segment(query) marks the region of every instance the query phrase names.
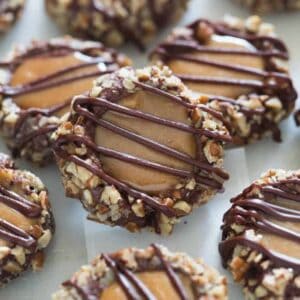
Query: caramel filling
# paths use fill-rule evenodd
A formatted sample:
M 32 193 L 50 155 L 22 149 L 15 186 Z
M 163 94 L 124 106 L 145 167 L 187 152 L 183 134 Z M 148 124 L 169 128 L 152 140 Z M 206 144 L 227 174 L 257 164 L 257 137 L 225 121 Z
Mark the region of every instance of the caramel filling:
M 210 78 L 240 80 L 255 80 L 262 81 L 263 77 L 242 72 L 195 62 L 174 59 L 169 61 L 168 64 L 174 73 L 182 75 L 190 75 L 210 77 Z M 187 54 L 195 58 L 209 60 L 213 62 L 228 64 L 232 66 L 240 66 L 253 68 L 259 71 L 264 69 L 264 61 L 261 57 L 256 56 L 233 54 L 211 53 L 192 52 Z M 252 88 L 235 85 L 227 85 L 220 83 L 198 83 L 186 81 L 187 86 L 194 91 L 204 94 L 226 96 L 226 97 L 235 98 L 243 94 L 247 94 L 254 90 Z M 239 50 L 258 51 L 250 43 L 242 39 L 233 37 L 226 36 L 212 35 L 211 40 L 204 46 L 216 48 Z
M 195 141 L 192 134 L 145 120 L 109 111 L 103 115 L 103 119 L 137 134 L 191 156 L 195 158 L 196 146 Z M 179 178 L 176 176 L 135 164 L 122 161 L 106 156 L 100 155 L 104 171 L 118 180 L 125 182 L 133 187 L 151 194 L 156 194 L 171 188 L 179 182 Z M 181 170 L 192 171 L 192 166 L 172 157 L 145 146 L 101 127 L 96 127 L 95 142 L 100 146 L 115 150 L 124 153 L 149 161 L 154 162 Z M 118 104 L 166 119 L 188 124 L 188 117 L 186 108 L 165 97 L 148 93 L 149 92 L 140 91 L 135 94 L 127 97 L 119 101 Z
M 262 243 L 266 248 L 295 258 L 300 259 L 300 243 L 294 240 L 289 239 L 286 237 L 281 236 L 277 234 L 271 234 L 264 232 L 259 232 L 263 235 Z M 272 218 L 268 218 L 269 221 L 282 228 L 291 231 L 295 234 L 300 234 L 300 222 L 286 221 L 282 221 L 276 220 Z M 300 211 L 300 204 L 294 202 L 293 204 L 293 209 Z M 278 206 L 283 201 L 271 201 Z M 292 202 L 294 201 L 290 201 L 288 202 Z M 290 205 L 285 205 L 288 206 Z
M 31 229 L 32 225 L 38 224 L 38 220 L 36 219 L 29 218 L 24 215 L 18 211 L 0 201 L 0 218 L 4 219 L 6 221 L 27 232 Z M 0 185 L 5 188 L 10 185 L 11 181 L 14 180 L 14 173 L 12 172 L 8 172 L 2 169 L 0 169 Z M 26 198 L 26 197 L 19 186 L 15 185 L 13 189 L 9 189 L 16 193 Z M 0 246 L 8 245 L 7 241 L 0 238 Z
M 178 295 L 166 273 L 161 271 L 154 271 L 150 272 L 143 272 L 135 274 L 137 278 L 143 282 L 155 297 L 158 300 L 180 300 L 180 297 Z M 124 300 L 128 299 L 122 287 L 117 283 L 113 283 L 103 291 L 99 299 L 102 300 L 111 300 L 113 299 Z M 188 299 L 195 299 L 193 294 L 190 280 L 187 276 L 179 275 L 180 278 L 185 288 L 188 295 Z
M 47 77 L 49 78 L 40 84 L 46 84 L 54 83 L 54 86 L 50 87 L 46 87 L 39 90 L 21 94 L 14 97 L 14 101 L 23 109 L 34 108 L 50 108 L 57 105 L 62 104 L 69 100 L 74 96 L 78 94 L 81 94 L 91 89 L 93 80 L 98 77 L 97 75 L 81 78 L 76 80 L 72 80 L 68 83 L 60 84 L 61 81 L 64 80 L 93 73 L 99 71 L 99 66 L 95 65 L 91 65 L 79 68 L 51 78 L 48 77 L 57 72 L 62 71 L 68 68 L 80 65 L 86 63 L 86 62 L 79 53 L 74 53 L 69 55 L 57 56 L 51 56 L 37 57 L 25 59 L 19 67 L 15 71 L 12 76 L 10 84 L 14 87 L 27 85 L 37 80 Z
M 32 226 L 33 225 L 37 224 L 37 220 L 35 219 L 30 219 L 14 209 L 0 202 L 0 217 L 5 220 L 19 228 L 27 232 L 29 231 Z M 3 246 L 8 244 L 8 242 L 7 241 L 0 238 L 0 246 L 2 245 Z

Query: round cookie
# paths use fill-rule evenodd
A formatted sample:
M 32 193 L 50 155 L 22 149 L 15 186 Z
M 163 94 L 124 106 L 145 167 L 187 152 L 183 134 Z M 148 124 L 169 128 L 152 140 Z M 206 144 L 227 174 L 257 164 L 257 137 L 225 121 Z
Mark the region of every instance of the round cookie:
M 223 232 L 222 239 L 219 248 L 223 263 L 233 274 L 235 280 L 243 285 L 246 298 L 251 299 L 295 300 L 300 298 L 300 177 L 300 171 L 270 170 L 246 189 L 239 195 L 231 200 L 232 206 L 224 215 L 222 228 Z
M 278 123 L 292 112 L 297 95 L 289 76 L 287 67 L 288 53 L 286 47 L 282 41 L 275 36 L 273 26 L 262 22 L 258 16 L 252 16 L 245 20 L 227 16 L 222 22 L 213 22 L 203 19 L 198 20 L 186 27 L 176 29 L 168 38 L 153 51 L 152 60 L 158 63 L 162 62 L 170 67 L 175 74 L 184 81 L 186 85 L 196 93 L 203 96 L 201 102 L 221 112 L 230 125 L 229 129 L 235 144 L 246 144 L 257 140 L 268 134 L 272 133 L 275 140 L 280 142 L 281 138 Z
M 1 0 L 0 5 L 0 33 L 3 33 L 7 31 L 19 18 L 23 11 L 25 3 L 25 0 Z
M 35 41 L 26 47 L 20 46 L 13 51 L 7 61 L 0 62 L 0 127 L 14 156 L 20 156 L 40 164 L 44 164 L 52 159 L 51 142 L 51 134 L 62 121 L 62 115 L 68 111 L 72 97 L 90 90 L 92 86 L 92 81 L 100 75 L 115 71 L 121 66 L 128 65 L 129 59 L 111 49 L 107 49 L 100 43 L 85 41 L 65 37 L 53 39 L 47 42 Z
M 0 287 L 12 280 L 28 269 L 39 270 L 42 268 L 44 260 L 44 250 L 48 245 L 54 233 L 54 221 L 50 205 L 48 199 L 48 193 L 42 182 L 33 174 L 27 171 L 16 169 L 14 163 L 9 157 L 4 154 L 0 154 Z
M 295 11 L 300 9 L 300 1 L 298 0 L 233 0 L 236 2 L 245 6 L 255 13 L 263 14 L 264 13 L 269 13 L 273 11 Z
M 121 0 L 89 0 L 85 1 L 75 0 L 68 1 L 62 0 L 45 0 L 48 13 L 63 27 L 70 31 L 74 34 L 86 38 L 98 40 L 110 46 L 118 46 L 128 41 L 132 42 L 142 49 L 144 49 L 145 45 L 157 32 L 160 28 L 177 19 L 182 15 L 186 8 L 188 0 L 129 0 L 125 1 Z
M 223 143 L 231 140 L 223 121 L 221 114 L 205 106 L 198 104 L 198 99 L 191 98 L 191 93 L 167 67 L 161 69 L 155 66 L 142 69 L 123 68 L 113 73 L 101 77 L 96 81 L 89 96 L 76 96 L 72 103 L 72 113 L 68 121 L 61 125 L 54 135 L 55 142 L 54 150 L 68 196 L 79 198 L 89 213 L 88 218 L 105 224 L 122 226 L 133 232 L 145 227 L 153 229 L 158 233 L 170 233 L 174 225 L 183 216 L 188 214 L 199 205 L 206 202 L 218 191 L 222 190 L 223 182 L 230 176 L 222 169 L 223 157 Z
M 67 281 L 63 283 L 59 291 L 52 295 L 52 300 L 81 299 L 97 299 L 102 300 L 113 299 L 124 300 L 128 299 L 185 300 L 202 299 L 219 300 L 223 300 L 227 299 L 227 284 L 226 279 L 204 263 L 199 259 L 195 260 L 183 253 L 173 253 L 163 246 L 157 245 L 152 245 L 145 249 L 127 248 L 111 254 L 102 254 L 97 257 L 88 265 L 84 266 Z

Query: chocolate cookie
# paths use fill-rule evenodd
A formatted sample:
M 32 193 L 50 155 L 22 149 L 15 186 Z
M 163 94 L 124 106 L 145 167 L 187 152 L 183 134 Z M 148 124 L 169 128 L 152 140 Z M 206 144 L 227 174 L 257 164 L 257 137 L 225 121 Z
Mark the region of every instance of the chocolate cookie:
M 174 225 L 181 217 L 190 213 L 194 208 L 207 201 L 218 191 L 222 190 L 224 180 L 228 179 L 228 174 L 222 169 L 223 143 L 231 140 L 220 113 L 203 105 L 198 104 L 198 99 L 191 98 L 191 93 L 168 68 L 149 67 L 142 69 L 123 68 L 109 75 L 102 76 L 96 81 L 90 94 L 76 97 L 72 103 L 72 113 L 68 121 L 61 125 L 56 132 L 54 150 L 68 196 L 79 198 L 89 213 L 88 218 L 105 224 L 123 226 L 132 231 L 145 227 L 153 228 L 157 233 L 170 233 Z
M 231 200 L 233 205 L 224 216 L 222 241 L 219 246 L 220 253 L 222 257 L 224 266 L 232 272 L 235 280 L 241 283 L 244 287 L 244 291 L 247 299 L 278 299 L 295 300 L 300 298 L 300 237 L 299 233 L 300 227 L 300 171 L 270 170 L 235 198 Z
M 243 5 L 247 7 L 252 11 L 256 13 L 268 13 L 274 11 L 284 11 L 288 10 L 292 11 L 299 10 L 300 8 L 300 1 L 298 0 L 234 0 L 234 1 Z
M 74 34 L 85 38 L 89 38 L 101 41 L 110 46 L 118 46 L 128 41 L 132 42 L 142 49 L 145 45 L 156 33 L 161 28 L 167 24 L 179 18 L 185 10 L 188 0 L 129 0 L 125 1 L 121 0 L 89 0 L 85 1 L 75 0 L 68 1 L 62 0 L 45 0 L 46 4 L 47 10 L 60 25 L 70 31 Z
M 20 16 L 22 14 L 25 3 L 25 0 L 1 0 L 0 3 L 0 33 L 3 33 L 7 31 L 16 21 Z
M 74 95 L 83 93 L 91 89 L 93 80 L 99 76 L 116 70 L 120 67 L 128 64 L 128 59 L 111 49 L 107 49 L 100 43 L 76 40 L 68 37 L 49 40 L 48 42 L 33 42 L 27 47 L 18 47 L 7 61 L 0 63 L 0 113 L 0 125 L 9 147 L 15 156 L 20 156 L 38 163 L 43 164 L 52 158 L 50 135 L 62 121 L 62 115 L 68 111 L 71 100 Z
M 43 251 L 48 245 L 54 232 L 54 221 L 50 205 L 48 199 L 48 193 L 42 182 L 33 174 L 27 171 L 16 169 L 13 161 L 6 155 L 0 153 L 0 287 L 18 276 L 27 269 L 39 270 L 43 267 L 44 255 Z
M 114 299 L 123 300 L 127 299 L 186 300 L 200 299 L 223 300 L 227 299 L 227 286 L 226 279 L 211 268 L 206 265 L 200 260 L 195 260 L 183 253 L 171 253 L 167 248 L 157 245 L 152 245 L 145 249 L 127 248 L 111 254 L 101 254 L 92 261 L 90 265 L 84 266 L 77 272 L 73 275 L 71 279 L 63 283 L 59 291 L 52 296 L 52 300 L 81 299 L 92 299 L 109 300 Z
M 201 102 L 221 112 L 230 126 L 230 131 L 235 144 L 245 144 L 259 139 L 269 133 L 273 133 L 274 140 L 281 141 L 278 123 L 290 114 L 293 109 L 297 95 L 290 78 L 286 64 L 288 57 L 288 52 L 284 43 L 275 36 L 273 26 L 262 22 L 259 17 L 253 16 L 244 21 L 233 17 L 228 17 L 222 22 L 213 22 L 203 19 L 198 20 L 186 27 L 176 29 L 168 38 L 153 51 L 152 58 L 154 62 L 162 62 L 168 65 L 177 76 L 191 89 L 202 96 Z

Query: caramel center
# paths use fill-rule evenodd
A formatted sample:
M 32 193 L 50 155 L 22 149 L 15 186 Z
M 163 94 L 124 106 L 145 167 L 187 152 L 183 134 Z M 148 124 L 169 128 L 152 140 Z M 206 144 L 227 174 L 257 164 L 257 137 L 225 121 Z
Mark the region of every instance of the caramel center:
M 109 111 L 103 115 L 103 119 L 107 120 L 113 124 L 156 142 L 167 146 L 176 150 L 194 157 L 196 150 L 195 140 L 192 134 L 145 120 Z M 112 158 L 104 155 L 100 155 L 104 171 L 119 180 L 127 183 L 133 187 L 152 194 L 156 194 L 171 188 L 179 182 L 179 177 L 142 166 Z M 192 171 L 192 166 L 170 156 L 148 147 L 101 127 L 96 127 L 95 143 L 106 148 L 115 150 L 124 153 L 149 161 L 154 162 L 181 170 Z M 157 116 L 161 118 L 176 121 L 181 123 L 188 124 L 188 116 L 186 108 L 165 97 L 148 93 L 149 92 L 140 91 L 119 101 L 118 104 L 136 110 Z
M 155 297 L 158 300 L 181 300 L 168 277 L 165 272 L 157 271 L 153 271 L 151 272 L 143 272 L 136 274 L 136 277 L 143 282 Z M 124 300 L 128 299 L 122 287 L 117 283 L 113 283 L 103 291 L 99 299 L 102 300 L 111 300 L 113 299 Z M 182 282 L 190 299 L 194 299 L 190 280 L 185 276 L 179 275 Z
M 30 91 L 26 93 L 22 93 L 14 97 L 14 101 L 23 109 L 34 108 L 50 108 L 57 105 L 62 104 L 70 100 L 74 95 L 81 94 L 91 89 L 93 80 L 98 76 L 92 74 L 100 70 L 97 65 L 90 65 L 67 71 L 68 68 L 77 66 L 86 63 L 86 61 L 81 59 L 82 57 L 77 52 L 69 55 L 53 56 L 47 56 L 28 58 L 16 69 L 12 76 L 10 84 L 14 87 L 19 86 L 25 86 L 30 89 L 38 86 L 45 85 L 40 89 Z M 72 80 L 75 77 L 81 77 L 90 74 L 88 77 Z M 34 82 L 44 78 L 48 78 L 44 81 L 39 83 Z M 52 76 L 54 74 L 66 70 L 65 73 Z M 71 79 L 70 81 L 62 84 L 62 80 Z M 53 83 L 52 87 L 48 86 Z
M 38 220 L 36 219 L 29 218 L 24 215 L 20 212 L 3 203 L 0 200 L 0 218 L 4 219 L 6 221 L 27 232 L 31 229 L 32 225 L 33 225 L 37 224 Z M 0 185 L 6 189 L 8 184 L 13 180 L 15 180 L 14 175 L 12 171 L 7 172 L 1 168 L 0 173 Z M 26 198 L 21 191 L 21 189 L 17 184 L 13 189 L 9 189 L 16 193 Z M 8 243 L 7 241 L 0 238 L 0 246 L 7 245 Z
M 264 232 L 259 232 L 263 236 L 262 240 L 262 244 L 267 248 L 286 255 L 296 258 L 300 259 L 300 243 L 294 240 L 289 239 L 286 237 L 281 236 L 277 234 L 271 234 Z M 299 235 L 300 233 L 300 222 L 286 221 L 282 221 L 276 220 L 270 217 L 268 220 L 284 229 L 289 230 Z M 295 202 L 290 204 L 292 205 L 286 204 L 283 206 L 287 207 L 292 207 L 300 212 L 300 204 Z M 274 204 L 279 205 L 284 201 L 272 201 Z M 293 202 L 292 200 L 287 202 Z
M 257 80 L 261 81 L 262 77 L 238 71 L 226 69 L 222 67 L 182 60 L 175 59 L 169 61 L 168 64 L 175 74 L 186 75 L 201 76 L 219 79 L 244 80 Z M 259 71 L 264 69 L 264 60 L 258 56 L 235 54 L 209 53 L 194 52 L 190 53 L 186 53 L 192 57 L 235 66 L 250 67 Z M 250 93 L 253 89 L 244 86 L 234 85 L 227 85 L 220 83 L 198 83 L 186 81 L 187 86 L 195 91 L 203 94 L 224 96 L 232 98 L 235 98 L 241 95 Z M 211 39 L 205 46 L 209 47 L 227 49 L 237 50 L 258 51 L 250 43 L 242 39 L 233 37 L 226 36 L 212 35 Z

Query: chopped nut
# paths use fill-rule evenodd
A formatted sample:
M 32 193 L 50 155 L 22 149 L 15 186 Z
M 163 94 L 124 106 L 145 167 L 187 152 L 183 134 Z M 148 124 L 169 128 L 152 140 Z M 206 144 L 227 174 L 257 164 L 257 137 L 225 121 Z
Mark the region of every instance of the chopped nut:
M 39 271 L 43 268 L 44 262 L 44 253 L 42 251 L 38 251 L 34 256 L 34 257 L 31 263 L 32 267 L 33 270 L 35 271 Z
M 186 213 L 186 214 L 190 213 L 192 209 L 191 207 L 192 206 L 188 204 L 188 203 L 184 201 L 180 201 L 176 203 L 175 202 L 174 208 L 182 211 Z
M 11 251 L 9 247 L 4 246 L 0 246 L 0 260 L 1 260 L 7 256 L 9 254 L 10 254 Z
M 209 41 L 211 37 L 214 32 L 213 28 L 205 22 L 200 22 L 197 27 L 196 32 L 196 36 L 199 41 L 204 44 L 208 42 Z
M 141 200 L 139 199 L 131 206 L 133 207 L 131 207 L 133 211 L 136 215 L 136 216 L 140 217 L 144 217 L 145 215 L 144 205 L 143 204 Z
M 38 247 L 41 249 L 46 247 L 49 243 L 52 237 L 52 234 L 50 230 L 48 229 L 44 231 L 42 235 L 38 240 Z

